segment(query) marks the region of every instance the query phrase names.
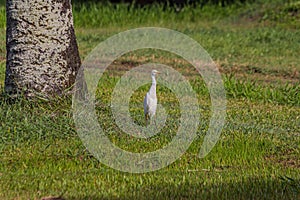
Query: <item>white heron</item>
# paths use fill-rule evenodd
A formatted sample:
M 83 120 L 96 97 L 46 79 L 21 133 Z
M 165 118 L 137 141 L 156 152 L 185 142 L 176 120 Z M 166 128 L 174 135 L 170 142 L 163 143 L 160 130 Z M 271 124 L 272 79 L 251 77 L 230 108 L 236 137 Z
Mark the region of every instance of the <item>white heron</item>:
M 152 84 L 149 90 L 145 96 L 144 99 L 144 113 L 145 117 L 146 125 L 148 125 L 148 120 L 155 116 L 157 105 L 156 87 L 156 82 L 155 75 L 159 73 L 157 70 L 152 70 L 151 75 L 152 80 Z

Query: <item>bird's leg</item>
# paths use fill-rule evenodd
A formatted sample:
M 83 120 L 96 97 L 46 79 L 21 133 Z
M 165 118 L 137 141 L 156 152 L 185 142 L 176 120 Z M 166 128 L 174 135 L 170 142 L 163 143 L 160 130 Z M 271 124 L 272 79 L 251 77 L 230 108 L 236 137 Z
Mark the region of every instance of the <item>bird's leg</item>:
M 145 123 L 147 127 L 148 125 L 148 116 L 149 115 L 145 114 Z

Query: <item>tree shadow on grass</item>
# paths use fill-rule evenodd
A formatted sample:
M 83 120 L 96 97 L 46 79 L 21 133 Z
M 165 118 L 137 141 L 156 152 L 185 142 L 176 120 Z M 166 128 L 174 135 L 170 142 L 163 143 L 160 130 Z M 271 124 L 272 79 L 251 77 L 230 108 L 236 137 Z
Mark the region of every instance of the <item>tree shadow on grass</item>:
M 80 197 L 66 197 L 66 200 L 89 200 L 112 199 L 132 200 L 137 199 L 240 199 L 238 200 L 247 199 L 266 199 L 279 200 L 289 199 L 291 200 L 300 199 L 300 180 L 295 180 L 288 178 L 282 178 L 262 180 L 258 178 L 247 179 L 241 182 L 236 182 L 233 179 L 231 183 L 223 184 L 225 183 L 208 185 L 203 182 L 195 183 L 191 183 L 187 182 L 182 184 L 174 185 L 176 184 L 149 186 L 144 186 L 140 189 L 133 190 L 131 187 L 126 194 L 121 194 L 120 197 L 114 196 L 103 196 L 103 194 Z

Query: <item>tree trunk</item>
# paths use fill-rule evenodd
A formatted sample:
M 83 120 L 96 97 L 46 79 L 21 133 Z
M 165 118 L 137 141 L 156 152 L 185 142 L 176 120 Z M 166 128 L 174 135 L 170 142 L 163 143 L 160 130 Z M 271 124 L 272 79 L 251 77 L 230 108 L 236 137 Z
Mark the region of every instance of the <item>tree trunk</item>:
M 21 94 L 27 97 L 40 96 L 48 98 L 48 97 L 65 94 L 67 90 L 73 86 L 78 71 L 81 64 L 73 26 L 73 20 L 71 4 L 70 0 L 6 0 L 7 21 L 6 40 L 7 56 L 5 86 L 5 91 L 12 96 L 17 96 Z

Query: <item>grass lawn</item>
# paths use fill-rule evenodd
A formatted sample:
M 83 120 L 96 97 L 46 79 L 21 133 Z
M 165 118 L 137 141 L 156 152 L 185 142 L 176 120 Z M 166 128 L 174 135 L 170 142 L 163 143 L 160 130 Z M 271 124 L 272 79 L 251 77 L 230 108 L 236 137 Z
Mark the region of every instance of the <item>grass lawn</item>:
M 137 8 L 124 5 L 101 5 L 92 3 L 83 5 L 77 3 L 73 6 L 76 34 L 82 61 L 98 43 L 115 34 L 133 28 L 151 26 L 165 27 L 182 32 L 200 43 L 212 57 L 222 74 L 227 96 L 227 119 L 219 141 L 210 153 L 204 158 L 199 158 L 198 154 L 209 123 L 211 105 L 208 91 L 202 79 L 196 75 L 187 62 L 170 54 L 156 50 L 148 51 L 138 51 L 126 54 L 118 59 L 99 83 L 99 91 L 97 97 L 101 101 L 96 108 L 99 115 L 99 120 L 106 128 L 110 140 L 120 147 L 132 151 L 152 151 L 160 148 L 170 142 L 177 128 L 179 107 L 176 97 L 164 87 L 158 84 L 157 94 L 159 101 L 169 113 L 167 125 L 159 135 L 147 140 L 130 137 L 117 128 L 110 110 L 110 97 L 115 85 L 124 71 L 148 62 L 157 62 L 171 66 L 186 76 L 197 93 L 200 105 L 201 123 L 197 132 L 198 136 L 184 155 L 172 164 L 158 171 L 141 174 L 134 174 L 122 172 L 112 169 L 98 161 L 84 146 L 76 132 L 71 109 L 72 105 L 71 98 L 59 98 L 49 102 L 42 100 L 31 101 L 20 99 L 13 103 L 4 95 L 0 95 L 0 199 L 38 199 L 49 196 L 78 200 L 91 199 L 300 199 L 300 59 L 299 55 L 300 33 L 300 2 L 275 0 L 271 3 L 256 3 L 245 5 L 234 5 L 223 8 L 216 6 L 207 6 L 200 8 L 187 7 L 179 11 L 169 8 L 164 9 L 160 6 Z M 150 85 L 146 85 L 134 92 L 130 104 L 130 114 L 138 124 L 143 122 L 143 97 Z M 4 5 L 0 2 L 0 89 L 3 90 L 5 74 L 5 28 Z

